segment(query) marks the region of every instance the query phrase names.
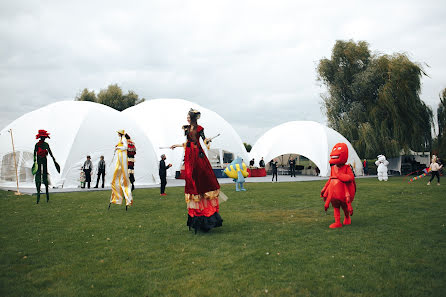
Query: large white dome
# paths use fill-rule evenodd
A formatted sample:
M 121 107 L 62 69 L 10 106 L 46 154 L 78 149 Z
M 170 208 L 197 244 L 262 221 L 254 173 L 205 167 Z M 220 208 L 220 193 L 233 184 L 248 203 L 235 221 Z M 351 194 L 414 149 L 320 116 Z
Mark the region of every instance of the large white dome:
M 166 163 L 172 163 L 173 168 L 167 171 L 169 176 L 174 176 L 175 172 L 181 169 L 184 151 L 180 147 L 174 150 L 166 149 L 160 149 L 160 147 L 166 147 L 176 144 L 180 144 L 185 142 L 185 138 L 184 133 L 181 127 L 187 123 L 186 119 L 188 111 L 192 108 L 199 110 L 202 114 L 198 121 L 199 125 L 203 126 L 206 137 L 210 138 L 220 133 L 219 137 L 215 138 L 211 144 L 211 151 L 207 151 L 210 160 L 213 166 L 222 165 L 223 161 L 222 154 L 225 151 L 233 154 L 234 157 L 239 156 L 247 160 L 248 155 L 244 146 L 239 136 L 229 123 L 219 115 L 217 113 L 192 102 L 180 99 L 153 99 L 139 104 L 125 110 L 122 113 L 133 119 L 150 139 L 159 158 L 161 154 L 165 154 L 167 158 Z
M 47 140 L 54 155 L 61 168 L 62 173 L 58 174 L 50 157 L 48 161 L 48 169 L 52 186 L 58 187 L 71 188 L 79 186 L 80 169 L 86 159 L 87 154 L 91 156 L 95 172 L 100 155 L 104 155 L 106 163 L 106 183 L 110 185 L 114 167 L 114 163 L 110 165 L 118 138 L 116 131 L 124 128 L 135 142 L 137 150 L 135 166 L 135 174 L 136 184 L 153 184 L 159 182 L 157 159 L 151 143 L 138 126 L 121 113 L 107 106 L 91 102 L 75 101 L 61 101 L 36 110 L 26 114 L 11 123 L 0 132 L 0 184 L 4 186 L 15 185 L 15 171 L 12 159 L 12 150 L 10 134 L 8 130 L 12 128 L 19 172 L 19 179 L 21 186 L 33 187 L 33 178 L 31 171 L 35 142 L 38 129 L 44 129 L 49 132 L 51 138 Z M 92 181 L 95 182 L 97 176 L 92 174 Z
M 339 133 L 334 130 L 314 121 L 292 121 L 277 126 L 269 130 L 259 138 L 252 148 L 250 154 L 250 158 L 254 158 L 259 161 L 262 156 L 266 162 L 278 156 L 288 154 L 298 154 L 306 157 L 312 161 L 319 167 L 321 176 L 330 176 L 329 154 L 336 143 L 342 142 L 347 144 L 349 151 L 349 157 L 347 162 L 353 166 L 356 174 L 362 174 L 362 163 L 356 152 L 348 140 Z

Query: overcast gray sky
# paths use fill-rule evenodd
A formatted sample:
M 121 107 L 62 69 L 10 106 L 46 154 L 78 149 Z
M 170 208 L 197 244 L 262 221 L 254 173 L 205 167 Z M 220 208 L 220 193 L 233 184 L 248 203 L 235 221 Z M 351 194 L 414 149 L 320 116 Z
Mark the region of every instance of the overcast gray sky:
M 0 129 L 25 113 L 57 101 L 73 99 L 84 87 L 97 91 L 115 82 L 125 91 L 133 90 L 143 98 L 181 98 L 195 102 L 218 113 L 233 125 L 243 141 L 253 144 L 267 130 L 279 124 L 294 120 L 312 120 L 326 124 L 326 119 L 320 108 L 320 95 L 326 90 L 316 82 L 316 65 L 321 58 L 330 56 L 335 40 L 364 40 L 369 42 L 371 51 L 383 53 L 406 52 L 413 61 L 428 64 L 425 69 L 429 77 L 423 78 L 422 99 L 435 110 L 439 102 L 439 92 L 446 87 L 446 0 L 404 1 L 211 1 L 25 1 L 16 0 L 0 2 Z

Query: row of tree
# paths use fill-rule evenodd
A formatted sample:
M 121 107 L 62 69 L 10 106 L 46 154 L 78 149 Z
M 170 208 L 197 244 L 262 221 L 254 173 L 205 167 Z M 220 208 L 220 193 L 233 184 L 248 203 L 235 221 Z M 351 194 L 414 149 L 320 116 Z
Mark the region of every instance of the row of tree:
M 98 103 L 106 105 L 115 109 L 119 111 L 122 111 L 129 107 L 130 107 L 145 101 L 144 97 L 140 99 L 138 95 L 134 92 L 130 90 L 124 95 L 121 88 L 116 84 L 111 84 L 105 89 L 101 89 L 97 96 L 94 91 L 90 91 L 86 88 L 79 94 L 75 98 L 76 101 L 89 101 Z
M 352 144 L 360 156 L 374 158 L 379 154 L 394 156 L 399 154 L 401 150 L 429 151 L 432 147 L 433 114 L 431 109 L 420 99 L 421 81 L 422 76 L 426 75 L 421 65 L 410 60 L 405 54 L 397 53 L 392 55 L 374 54 L 370 51 L 368 43 L 363 41 L 358 42 L 350 41 L 336 41 L 332 51 L 331 59 L 324 58 L 320 60 L 317 68 L 318 78 L 328 89 L 328 93 L 323 95 L 323 108 L 327 116 L 329 126 L 345 136 Z M 442 99 L 439 109 L 438 121 L 440 132 L 437 142 L 442 144 L 446 141 L 445 128 L 445 91 L 443 91 Z

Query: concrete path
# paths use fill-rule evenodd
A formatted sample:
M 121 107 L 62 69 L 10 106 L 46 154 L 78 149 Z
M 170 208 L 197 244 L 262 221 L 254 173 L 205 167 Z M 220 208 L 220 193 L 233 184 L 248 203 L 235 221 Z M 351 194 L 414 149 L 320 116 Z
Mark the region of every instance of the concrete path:
M 294 177 L 278 175 L 278 183 L 287 182 L 299 182 L 319 180 L 326 180 L 329 178 L 327 177 L 310 176 L 302 175 Z M 57 193 L 80 192 L 103 191 L 111 191 L 111 187 L 109 186 L 103 188 L 92 188 L 88 189 L 76 188 L 51 188 L 49 193 Z M 246 178 L 246 184 L 253 183 L 271 183 L 271 177 L 273 176 L 269 175 L 265 177 L 256 177 Z M 185 187 L 185 181 L 180 179 L 167 179 L 167 187 Z M 20 187 L 19 189 L 22 194 L 32 195 L 36 193 L 35 188 L 24 188 Z M 218 180 L 220 184 L 235 184 L 231 178 L 219 178 Z M 137 189 L 150 188 L 159 188 L 161 184 L 154 184 L 152 185 L 136 186 Z M 16 191 L 16 187 L 0 187 L 1 190 L 10 191 Z M 355 178 L 377 178 L 377 175 L 370 175 L 368 176 L 361 176 Z M 46 190 L 42 187 L 43 191 L 42 194 Z

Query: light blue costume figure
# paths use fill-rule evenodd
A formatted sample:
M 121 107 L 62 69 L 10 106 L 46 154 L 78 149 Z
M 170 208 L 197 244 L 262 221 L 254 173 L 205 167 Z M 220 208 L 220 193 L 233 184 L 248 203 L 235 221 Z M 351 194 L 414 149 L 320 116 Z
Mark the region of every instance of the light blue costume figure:
M 236 191 L 245 191 L 247 190 L 243 187 L 243 183 L 245 182 L 245 177 L 248 177 L 249 173 L 248 173 L 246 164 L 244 163 L 240 157 L 238 157 L 233 161 L 232 161 L 228 167 L 224 170 L 224 173 L 229 177 L 233 179 L 236 184 Z

